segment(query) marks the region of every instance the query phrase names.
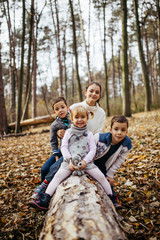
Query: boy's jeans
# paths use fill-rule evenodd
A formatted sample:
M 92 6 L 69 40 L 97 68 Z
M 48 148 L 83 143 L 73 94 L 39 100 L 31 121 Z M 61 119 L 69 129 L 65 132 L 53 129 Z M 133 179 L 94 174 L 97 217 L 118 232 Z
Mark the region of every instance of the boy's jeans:
M 63 156 L 59 158 L 58 161 L 55 162 L 50 168 L 48 173 L 45 177 L 45 178 L 48 182 L 52 182 L 51 181 L 56 173 L 59 169 L 61 165 L 61 164 L 63 161 Z
M 56 164 L 56 160 L 54 155 L 52 155 L 43 165 L 41 169 L 41 182 L 45 181 L 43 180 L 46 179 L 46 176 L 49 172 L 51 167 L 55 162 Z M 59 155 L 57 156 L 61 157 L 62 155 L 60 151 L 60 149 L 58 149 L 58 153 Z

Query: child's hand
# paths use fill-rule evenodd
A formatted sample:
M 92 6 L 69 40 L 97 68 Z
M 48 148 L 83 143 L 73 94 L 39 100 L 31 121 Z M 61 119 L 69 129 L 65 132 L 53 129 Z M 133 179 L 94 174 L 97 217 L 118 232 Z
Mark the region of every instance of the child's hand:
M 75 169 L 71 161 L 69 163 L 69 167 L 71 171 L 74 171 Z
M 60 129 L 57 131 L 57 135 L 59 138 L 63 138 L 66 130 L 64 129 Z
M 57 156 L 55 156 L 56 161 L 58 161 L 59 157 Z
M 107 176 L 107 180 L 108 180 L 111 186 L 114 186 L 114 179 L 110 177 Z
M 85 168 L 87 164 L 85 160 L 82 160 L 82 166 L 78 169 L 81 170 Z

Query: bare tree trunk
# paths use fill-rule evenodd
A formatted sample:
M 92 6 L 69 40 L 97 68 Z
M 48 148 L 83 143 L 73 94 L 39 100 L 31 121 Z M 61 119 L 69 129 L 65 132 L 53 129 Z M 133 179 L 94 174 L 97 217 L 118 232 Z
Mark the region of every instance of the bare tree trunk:
M 33 39 L 32 39 L 34 27 L 34 0 L 31 0 L 31 10 L 30 25 L 29 42 L 28 52 L 28 56 L 27 71 L 27 83 L 26 90 L 25 101 L 25 105 L 22 116 L 22 120 L 27 119 L 28 119 L 28 109 L 29 103 L 31 92 L 31 73 L 30 75 L 31 69 L 31 55 L 32 45 Z
M 122 76 L 121 67 L 121 51 L 119 46 L 118 55 L 118 77 L 119 83 L 118 81 L 119 86 L 118 90 L 120 98 L 122 98 L 121 95 L 121 80 Z
M 2 69 L 1 54 L 1 40 L 0 42 L 0 134 L 3 135 L 8 133 L 7 115 L 5 105 L 4 90 L 4 88 L 2 76 Z M 1 20 L 0 22 L 0 37 L 1 35 Z
M 145 88 L 145 111 L 150 111 L 151 105 L 151 98 L 150 85 L 148 71 L 148 67 L 147 67 L 145 59 L 142 45 L 141 40 L 141 34 L 139 22 L 138 5 L 138 4 L 137 0 L 134 0 L 134 8 L 136 19 L 136 29 L 138 44 L 140 58 L 142 69 L 143 76 Z
M 45 3 L 44 2 L 44 6 L 43 6 L 41 11 L 39 15 L 38 13 L 38 17 L 36 13 L 34 16 L 33 22 L 33 26 L 35 23 L 35 33 L 34 35 L 34 30 L 31 32 L 33 32 L 33 61 L 32 78 L 32 118 L 35 118 L 37 115 L 37 96 L 36 92 L 37 88 L 37 47 L 38 31 L 38 25 L 43 11 L 45 7 Z M 32 28 L 34 29 L 34 27 Z
M 9 61 L 10 79 L 10 90 L 11 94 L 10 101 L 10 111 L 11 121 L 15 121 L 15 116 L 16 98 L 16 79 L 15 75 L 16 71 L 15 58 L 15 46 L 14 35 L 12 30 L 12 26 L 10 16 L 10 9 L 9 2 L 10 1 L 6 0 L 7 8 L 7 10 L 5 6 L 5 1 L 2 1 L 3 5 L 4 13 L 5 14 L 8 28 L 9 40 Z
M 35 37 L 33 37 L 33 64 L 32 79 L 32 118 L 35 118 L 37 115 L 37 108 L 36 110 L 37 102 L 36 90 L 37 88 L 37 36 Z
M 55 35 L 57 51 L 57 56 L 59 67 L 59 96 L 63 96 L 63 74 L 62 57 L 62 53 L 60 39 L 60 31 L 59 20 L 59 16 L 57 4 L 57 0 L 54 1 L 55 5 L 56 17 L 56 23 L 55 23 L 53 10 L 52 1 L 50 0 L 51 13 L 54 27 L 55 29 Z
M 160 80 L 160 1 L 158 0 L 156 0 L 157 15 L 157 28 L 158 42 L 158 69 L 159 71 L 158 70 L 159 78 L 159 82 Z
M 157 14 L 157 33 L 158 37 L 157 41 L 158 57 L 158 72 L 157 87 L 157 100 L 159 99 L 160 91 L 159 92 L 160 88 L 160 1 L 158 0 L 156 0 Z M 159 83 L 158 81 L 159 79 Z
M 108 80 L 107 66 L 106 55 L 106 22 L 105 24 L 106 18 L 105 10 L 106 8 L 106 3 L 102 3 L 103 5 L 103 15 L 104 31 L 104 37 L 103 41 L 104 45 L 104 50 L 103 54 L 104 62 L 104 68 L 105 82 L 106 102 L 106 112 L 107 116 L 110 116 L 109 98 Z
M 67 22 L 64 27 L 63 40 L 63 52 L 62 50 L 63 54 L 63 58 L 64 68 L 63 66 L 64 71 L 63 69 L 64 75 L 65 90 L 65 98 L 67 101 L 68 103 L 68 84 L 67 86 L 68 82 L 67 74 L 66 63 L 66 32 Z
M 114 98 L 116 101 L 116 91 L 117 93 L 116 89 L 115 76 L 115 64 L 113 50 L 114 46 L 113 45 L 113 34 L 111 37 L 111 44 L 112 48 L 111 46 L 112 50 L 112 57 L 111 61 L 112 65 L 112 79 L 113 93 Z
M 22 39 L 21 56 L 21 63 L 20 74 L 18 88 L 18 98 L 17 111 L 16 122 L 15 133 L 19 133 L 20 129 L 20 120 L 21 114 L 22 98 L 22 94 L 23 78 L 24 61 L 24 51 L 25 35 L 25 0 L 23 0 L 22 3 L 23 4 L 22 7 L 22 28 L 23 32 L 22 35 Z
M 80 177 L 72 175 L 59 185 L 54 196 L 51 201 L 48 213 L 47 213 L 43 228 L 39 239 L 42 240 L 52 239 L 56 240 L 60 239 L 75 240 L 81 239 L 86 240 L 115 240 L 120 239 L 122 240 L 127 239 L 122 229 L 121 229 L 117 214 L 110 200 L 100 185 L 91 178 L 84 175 Z
M 132 58 L 131 51 L 129 51 L 129 70 L 130 82 L 130 86 L 131 92 L 129 92 L 133 94 L 131 94 L 133 99 L 133 103 L 135 107 L 135 111 L 137 109 L 136 94 L 135 95 L 136 91 L 135 93 L 135 87 L 133 77 L 133 69 Z
M 76 76 L 78 88 L 79 101 L 82 101 L 83 97 L 82 96 L 82 90 L 79 74 L 78 58 L 77 46 L 76 37 L 76 29 L 74 16 L 74 12 L 73 7 L 72 0 L 69 0 L 69 2 L 71 13 L 72 24 L 73 36 L 73 41 L 74 53 L 75 57 L 76 71 Z
M 84 26 L 83 21 L 81 8 L 80 1 L 78 0 L 79 7 L 80 13 L 80 17 L 81 27 L 83 39 L 83 41 L 85 49 L 86 56 L 87 60 L 88 72 L 88 78 L 90 84 L 92 81 L 91 73 L 90 69 L 90 65 L 89 52 L 87 49 L 87 46 L 85 37 Z
M 121 0 L 121 5 L 122 23 L 122 76 L 123 94 L 123 115 L 127 116 L 127 117 L 131 116 L 130 99 L 130 90 L 128 74 L 128 52 L 127 54 L 128 48 L 128 44 L 127 27 L 127 0 Z

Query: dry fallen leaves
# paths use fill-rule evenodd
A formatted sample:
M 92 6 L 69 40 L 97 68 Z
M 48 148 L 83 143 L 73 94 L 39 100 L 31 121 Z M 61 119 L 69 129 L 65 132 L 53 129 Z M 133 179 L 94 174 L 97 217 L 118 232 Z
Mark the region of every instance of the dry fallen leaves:
M 124 165 L 119 170 L 116 176 L 116 186 L 115 188 L 123 207 L 118 213 L 123 217 L 123 225 L 130 233 L 128 236 L 129 239 L 139 239 L 156 240 L 160 239 L 160 153 L 160 110 L 147 113 L 134 114 L 129 120 L 130 125 L 129 130 L 129 135 L 132 140 L 133 148 Z M 26 239 L 38 239 L 43 223 L 45 217 L 44 213 L 35 211 L 30 209 L 27 204 L 35 188 L 40 182 L 40 169 L 43 163 L 47 160 L 51 153 L 49 138 L 49 132 L 44 133 L 39 133 L 32 135 L 28 135 L 21 137 L 15 137 L 5 138 L 0 140 L 1 149 L 0 170 L 0 239 Z M 107 118 L 107 124 L 109 127 L 110 118 Z

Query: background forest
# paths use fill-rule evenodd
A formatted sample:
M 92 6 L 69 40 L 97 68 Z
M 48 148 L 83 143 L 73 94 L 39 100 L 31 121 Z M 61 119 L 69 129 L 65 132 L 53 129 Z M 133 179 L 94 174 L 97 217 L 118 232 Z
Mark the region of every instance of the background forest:
M 106 112 L 107 117 L 114 114 L 123 114 L 130 117 L 132 113 L 143 111 L 148 111 L 160 107 L 160 4 L 159 0 L 153 1 L 139 0 L 78 0 L 72 1 L 56 0 L 52 1 L 22 0 L 2 0 L 0 4 L 0 81 L 0 132 L 3 134 L 9 132 L 8 123 L 16 121 L 16 132 L 20 132 L 20 121 L 26 119 L 46 115 L 52 113 L 51 106 L 52 100 L 59 95 L 65 96 L 69 105 L 83 99 L 85 87 L 90 81 L 97 81 L 101 83 L 103 89 L 102 94 L 101 105 Z

